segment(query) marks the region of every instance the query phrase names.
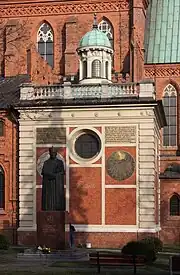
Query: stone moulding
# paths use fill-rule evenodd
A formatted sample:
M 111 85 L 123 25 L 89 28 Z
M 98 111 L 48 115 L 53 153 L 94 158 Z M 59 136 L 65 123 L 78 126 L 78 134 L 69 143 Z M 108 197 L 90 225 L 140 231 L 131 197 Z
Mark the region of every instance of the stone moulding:
M 122 0 L 118 2 L 116 1 L 107 2 L 107 1 L 101 2 L 103 1 L 97 2 L 91 2 L 89 3 L 85 2 L 67 3 L 69 2 L 64 3 L 46 4 L 30 4 L 32 5 L 26 4 L 16 4 L 2 5 L 0 8 L 0 16 L 1 18 L 6 17 L 19 16 L 17 17 L 32 16 L 48 15 L 63 14 L 68 14 L 89 13 L 99 12 L 112 11 L 117 11 L 120 9 L 122 10 L 130 8 L 127 0 Z

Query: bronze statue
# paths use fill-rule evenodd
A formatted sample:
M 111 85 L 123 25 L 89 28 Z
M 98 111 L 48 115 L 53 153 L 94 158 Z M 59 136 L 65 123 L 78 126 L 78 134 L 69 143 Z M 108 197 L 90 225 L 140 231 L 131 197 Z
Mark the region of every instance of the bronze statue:
M 42 210 L 45 211 L 64 211 L 65 209 L 65 203 L 64 182 L 64 165 L 62 160 L 57 159 L 57 150 L 53 147 L 49 149 L 50 158 L 44 162 L 42 173 L 43 178 L 42 185 Z

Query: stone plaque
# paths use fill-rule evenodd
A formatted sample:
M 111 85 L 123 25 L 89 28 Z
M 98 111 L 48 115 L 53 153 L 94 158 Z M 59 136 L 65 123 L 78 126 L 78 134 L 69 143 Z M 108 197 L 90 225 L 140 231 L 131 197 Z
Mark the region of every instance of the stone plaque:
M 54 249 L 64 249 L 65 245 L 65 212 L 63 211 L 42 211 L 37 213 L 37 231 L 38 245 L 44 245 L 47 247 Z
M 105 141 L 107 144 L 110 143 L 135 143 L 136 141 L 136 127 L 134 126 L 108 126 L 106 127 L 105 128 Z
M 36 143 L 39 144 L 65 144 L 66 142 L 66 128 L 54 127 L 49 127 L 47 128 L 37 128 L 36 131 Z
M 112 153 L 110 157 L 107 159 L 106 164 L 106 170 L 109 176 L 116 180 L 121 181 L 131 177 L 135 169 L 135 161 L 133 157 L 128 153 L 124 151 L 119 150 Z

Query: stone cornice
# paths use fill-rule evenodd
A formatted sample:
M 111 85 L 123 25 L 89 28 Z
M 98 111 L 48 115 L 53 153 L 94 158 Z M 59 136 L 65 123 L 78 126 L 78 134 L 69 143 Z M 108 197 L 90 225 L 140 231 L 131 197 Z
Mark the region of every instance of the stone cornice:
M 21 4 L 12 4 L 0 5 L 0 17 L 2 18 L 9 17 L 17 17 L 40 16 L 45 15 L 68 14 L 91 13 L 98 12 L 96 13 L 100 12 L 104 13 L 106 11 L 118 11 L 119 9 L 124 10 L 122 9 L 127 9 L 129 8 L 129 4 L 127 0 L 123 0 L 119 1 L 114 1 L 108 2 L 110 1 L 104 1 L 90 2 L 88 3 L 83 1 L 81 2 L 78 1 L 74 2 L 63 2 L 49 3 L 25 4 L 27 3 Z

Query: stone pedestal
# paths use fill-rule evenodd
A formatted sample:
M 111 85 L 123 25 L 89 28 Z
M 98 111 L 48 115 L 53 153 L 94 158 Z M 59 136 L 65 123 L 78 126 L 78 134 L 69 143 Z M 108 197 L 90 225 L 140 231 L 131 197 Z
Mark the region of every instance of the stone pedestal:
M 41 211 L 37 213 L 37 237 L 38 245 L 44 246 L 43 245 L 52 249 L 64 249 L 65 247 L 65 212 L 63 211 Z

